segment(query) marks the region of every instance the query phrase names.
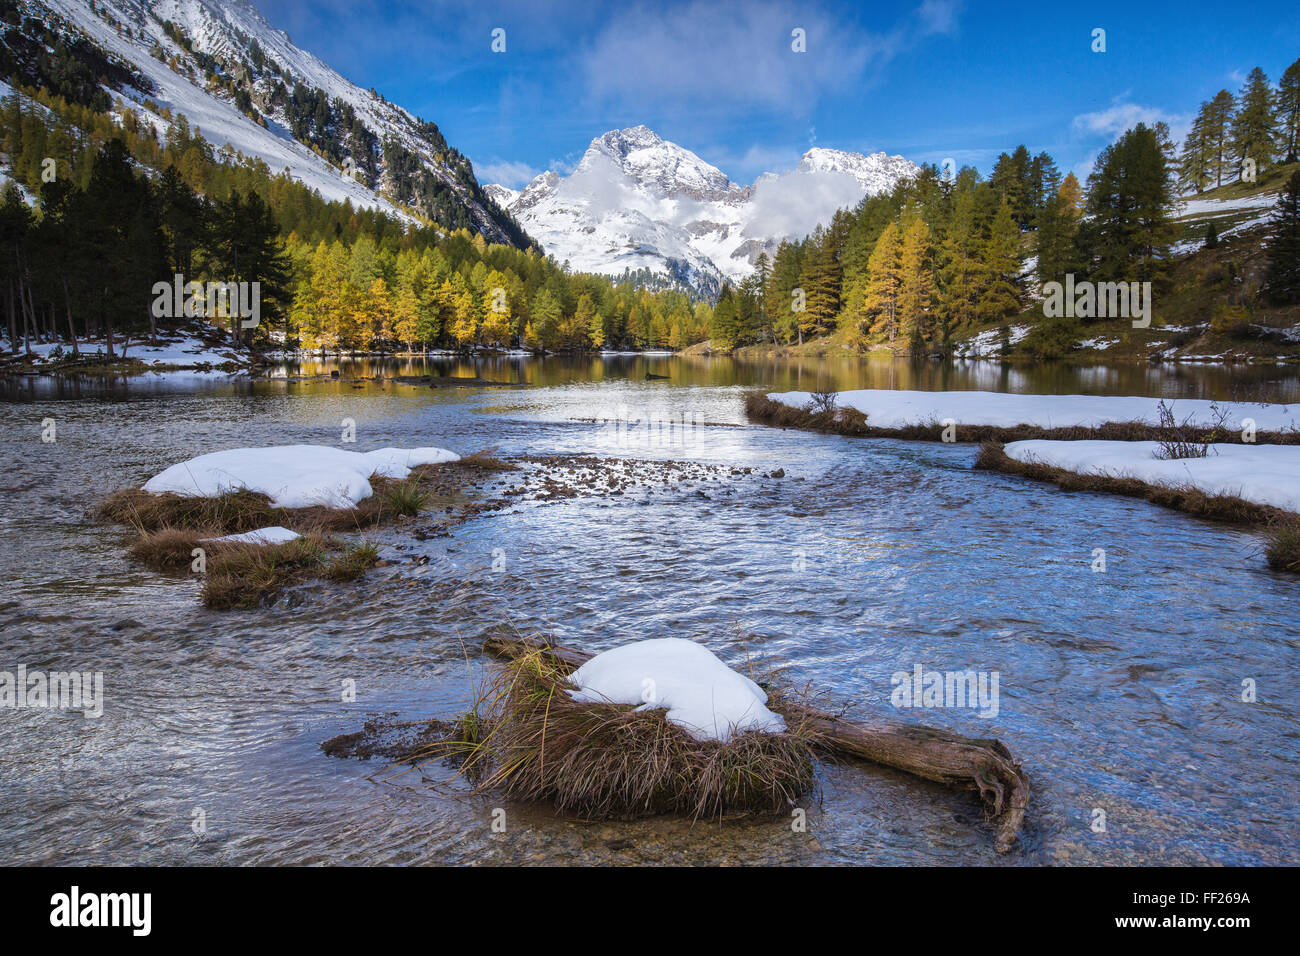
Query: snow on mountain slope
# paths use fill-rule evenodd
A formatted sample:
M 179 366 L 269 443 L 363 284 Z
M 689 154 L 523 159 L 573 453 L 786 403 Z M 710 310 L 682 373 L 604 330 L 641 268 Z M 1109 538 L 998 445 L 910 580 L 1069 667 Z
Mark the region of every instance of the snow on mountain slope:
M 456 157 L 443 154 L 411 113 L 348 81 L 312 54 L 295 47 L 287 35 L 271 26 L 247 0 L 98 0 L 93 11 L 86 0 L 22 0 L 30 15 L 41 16 L 43 7 L 64 18 L 99 45 L 128 62 L 156 87 L 147 96 L 128 89 L 109 91 L 133 99 L 138 109 L 146 99 L 182 115 L 218 148 L 226 144 L 245 155 L 263 159 L 274 173 L 287 169 L 294 178 L 319 191 L 324 198 L 399 214 L 398 206 L 380 192 L 392 188 L 392 171 L 381 169 L 374 190 L 293 137 L 285 104 L 276 102 L 272 92 L 277 83 L 322 90 L 330 101 L 349 105 L 377 142 L 394 141 L 418 157 L 418 166 L 436 178 L 442 189 L 466 210 L 474 228 L 495 242 L 511 241 L 500 216 L 477 190 L 472 176 L 457 175 Z M 265 127 L 237 107 L 230 90 L 206 77 L 202 55 L 251 95 L 252 110 L 266 122 Z M 271 70 L 257 72 L 250 65 L 250 44 L 255 40 Z M 176 25 L 188 41 L 189 50 L 168 33 L 165 23 Z M 156 114 L 148 117 L 157 126 L 167 125 Z
M 228 145 L 247 156 L 262 158 L 274 172 L 288 168 L 294 178 L 317 190 L 328 200 L 351 199 L 354 205 L 369 207 L 378 206 L 391 213 L 398 213 L 396 208 L 356 181 L 347 179 L 320 157 L 293 139 L 282 126 L 273 130 L 264 129 L 236 109 L 232 102 L 216 98 L 142 51 L 139 39 L 125 38 L 78 0 L 46 0 L 48 6 L 75 24 L 95 42 L 126 60 L 155 84 L 155 90 L 148 98 L 176 113 L 185 115 L 191 126 L 200 128 L 204 136 L 217 147 Z M 180 52 L 178 47 L 166 37 L 152 20 L 145 20 L 146 35 L 172 53 Z M 123 8 L 128 5 L 106 2 L 106 6 L 117 10 L 124 22 L 131 22 Z
M 1170 251 L 1177 256 L 1190 253 L 1204 246 L 1205 236 L 1199 227 L 1212 221 L 1221 240 L 1267 224 L 1275 217 L 1275 210 L 1280 196 L 1280 192 L 1261 192 L 1245 196 L 1205 197 L 1194 194 L 1185 195 L 1177 201 L 1173 217 L 1178 224 L 1189 231 L 1196 230 L 1198 234 L 1173 244 Z
M 487 184 L 483 186 L 483 192 L 502 208 L 506 208 L 510 205 L 518 198 L 520 191 L 496 184 Z
M 740 186 L 691 151 L 663 139 L 643 125 L 605 133 L 593 140 L 571 176 L 543 172 L 518 193 L 495 185 L 486 187 L 557 260 L 568 260 L 574 269 L 610 274 L 641 269 L 677 279 L 708 295 L 716 292 L 724 280 L 737 281 L 750 273 L 760 252 L 773 253 L 783 238 L 800 238 L 831 218 L 837 209 L 855 206 L 864 196 L 890 190 L 899 179 L 917 174 L 918 167 L 899 156 L 857 154 L 822 148 L 811 149 L 793 171 L 763 174 L 753 185 Z
M 900 156 L 889 157 L 883 152 L 868 155 L 818 147 L 809 150 L 802 158 L 796 171 L 811 174 L 823 173 L 846 174 L 853 177 L 868 195 L 874 195 L 891 190 L 899 179 L 915 175 L 919 170 L 914 164 Z
M 644 125 L 608 132 L 593 141 L 579 166 L 597 166 L 603 158 L 633 181 L 666 194 L 687 196 L 696 200 L 729 198 L 739 189 L 719 170 L 684 148 L 664 140 Z

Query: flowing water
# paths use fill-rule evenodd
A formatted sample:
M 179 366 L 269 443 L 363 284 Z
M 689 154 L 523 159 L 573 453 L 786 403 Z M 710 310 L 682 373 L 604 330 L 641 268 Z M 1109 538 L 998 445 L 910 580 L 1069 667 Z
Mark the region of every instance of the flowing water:
M 31 379 L 4 384 L 0 434 L 6 468 L 0 480 L 0 669 L 102 671 L 104 716 L 57 710 L 0 709 L 0 855 L 12 863 L 1300 863 L 1295 681 L 1300 674 L 1300 581 L 1267 571 L 1258 534 L 1199 521 L 1134 499 L 1082 494 L 972 469 L 973 446 L 842 438 L 745 424 L 745 388 L 901 387 L 1233 397 L 1246 381 L 1260 398 L 1300 401 L 1297 379 L 1281 370 L 1031 367 L 818 361 L 740 364 L 725 359 L 611 358 L 320 364 L 285 367 L 272 380 L 193 376 L 90 382 Z M 822 766 L 802 833 L 787 821 L 586 823 L 476 793 L 437 763 L 404 773 L 322 755 L 319 743 L 377 716 L 451 716 L 466 706 L 477 641 L 503 623 L 544 630 L 565 643 L 597 650 L 638 638 L 682 636 L 704 641 L 730 663 L 779 663 L 855 713 L 913 720 L 1007 742 L 1035 787 L 1022 850 L 999 859 L 974 797 L 869 766 Z M 307 584 L 258 612 L 204 611 L 194 579 L 157 574 L 125 559 L 126 533 L 86 519 L 93 500 L 196 453 L 243 445 L 338 442 L 343 418 L 356 421 L 357 449 L 438 444 L 464 454 L 495 445 L 502 455 L 568 453 L 726 465 L 723 478 L 524 505 L 457 526 L 450 537 L 418 541 L 398 527 L 375 533 L 389 563 L 352 585 Z M 891 674 L 923 669 L 998 671 L 1000 696 L 994 717 L 966 707 L 895 711 Z M 480 376 L 530 387 L 450 389 L 347 381 L 378 370 Z M 57 442 L 41 443 L 41 422 L 56 421 Z M 1258 686 L 1258 702 L 1241 702 L 1245 679 Z M 1106 550 L 1106 572 L 1091 570 L 1096 548 Z M 495 808 L 505 809 L 505 832 L 492 830 Z M 356 701 L 343 701 L 343 681 L 355 681 Z M 340 380 L 307 378 L 338 367 Z

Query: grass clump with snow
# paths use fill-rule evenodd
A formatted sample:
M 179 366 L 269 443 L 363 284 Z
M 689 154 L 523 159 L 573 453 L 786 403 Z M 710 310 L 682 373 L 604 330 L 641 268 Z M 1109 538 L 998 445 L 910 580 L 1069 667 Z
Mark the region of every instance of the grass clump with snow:
M 319 532 L 275 534 L 286 529 L 262 529 L 248 534 L 220 537 L 215 529 L 166 527 L 151 531 L 143 531 L 127 552 L 132 558 L 158 570 L 180 572 L 195 570 L 195 556 L 201 553 L 203 580 L 201 595 L 203 605 L 213 610 L 254 609 L 276 598 L 286 587 L 314 578 L 346 581 L 355 579 L 379 559 L 374 544 L 364 543 L 341 550 L 338 540 Z
M 288 446 L 212 453 L 166 469 L 140 488 L 124 489 L 109 495 L 99 504 L 98 517 L 133 528 L 139 534 L 128 550 L 132 558 L 161 571 L 203 571 L 202 603 L 213 609 L 255 608 L 273 599 L 287 586 L 314 578 L 343 582 L 355 580 L 380 560 L 377 547 L 368 541 L 345 547 L 335 536 L 412 518 L 433 507 L 446 508 L 464 499 L 463 488 L 480 477 L 515 467 L 484 452 L 462 458 L 441 449 L 385 449 L 364 454 L 317 446 Z M 196 551 L 202 549 L 204 566 L 195 567 Z
M 703 647 L 688 641 L 641 641 L 595 657 L 576 672 L 544 650 L 537 650 L 499 665 L 478 690 L 476 707 L 458 722 L 456 737 L 431 747 L 426 756 L 454 756 L 479 785 L 514 799 L 543 801 L 586 819 L 628 819 L 671 812 L 696 818 L 786 813 L 815 783 L 813 755 L 817 736 L 797 709 L 781 715 L 785 691 L 769 687 L 767 691 L 721 663 Z M 601 670 L 604 657 L 610 668 L 594 682 L 609 690 L 621 682 L 639 689 L 649 680 L 675 699 L 644 702 L 639 697 L 602 693 L 587 679 Z M 711 719 L 699 715 L 720 699 Z M 649 657 L 634 652 L 658 644 Z M 678 680 L 691 672 L 699 676 L 694 682 Z M 622 661 L 608 657 L 634 651 Z
M 1156 457 L 1165 460 L 1178 460 L 1209 457 L 1211 446 L 1218 438 L 1221 431 L 1226 431 L 1227 410 L 1212 402 L 1211 406 L 1215 419 L 1214 426 L 1208 435 L 1192 427 L 1189 419 L 1178 422 L 1171 407 L 1162 399 L 1158 406 L 1159 425 L 1167 432 L 1158 442 Z

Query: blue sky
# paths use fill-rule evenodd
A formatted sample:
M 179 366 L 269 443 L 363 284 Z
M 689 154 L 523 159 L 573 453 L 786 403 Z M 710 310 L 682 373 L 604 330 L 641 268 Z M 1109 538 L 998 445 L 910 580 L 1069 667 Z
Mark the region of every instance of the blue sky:
M 449 142 L 471 158 L 481 181 L 518 186 L 543 169 L 570 169 L 594 137 L 609 129 L 644 124 L 717 165 L 736 182 L 749 183 L 761 172 L 791 168 L 811 145 L 867 152 L 883 150 L 920 162 L 951 158 L 987 173 L 998 154 L 1021 143 L 1053 154 L 1062 169 L 1085 173 L 1098 150 L 1136 121 L 1165 119 L 1178 136 L 1201 101 L 1224 87 L 1236 92 L 1248 70 L 1259 64 L 1273 81 L 1300 55 L 1300 20 L 1294 2 L 1246 2 L 993 3 L 970 0 L 793 3 L 777 0 L 596 3 L 368 0 L 253 0 L 271 22 L 353 81 L 438 124 Z M 1093 29 L 1106 30 L 1106 53 L 1091 51 Z M 492 53 L 492 30 L 505 29 L 505 53 Z M 807 52 L 791 50 L 793 29 L 805 31 Z

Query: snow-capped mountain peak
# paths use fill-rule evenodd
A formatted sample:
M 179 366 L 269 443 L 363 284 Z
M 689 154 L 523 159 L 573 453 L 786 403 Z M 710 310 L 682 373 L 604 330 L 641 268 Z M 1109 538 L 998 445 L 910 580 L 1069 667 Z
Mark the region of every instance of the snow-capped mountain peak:
M 667 196 L 680 194 L 698 198 L 725 196 L 739 189 L 722 171 L 704 161 L 693 152 L 664 139 L 644 125 L 614 130 L 593 139 L 580 165 L 595 166 L 603 157 L 615 163 L 621 171 L 638 184 L 658 191 Z
M 753 185 L 739 185 L 692 151 L 664 139 L 644 125 L 609 131 L 593 139 L 573 173 L 564 178 L 554 171 L 543 172 L 516 194 L 504 187 L 485 186 L 549 252 L 575 269 L 614 275 L 645 270 L 665 282 L 678 281 L 707 296 L 716 293 L 724 280 L 737 281 L 749 274 L 760 252 L 774 253 L 781 240 L 805 236 L 839 209 L 856 205 L 863 197 L 892 189 L 900 179 L 916 175 L 919 168 L 901 156 L 871 155 L 818 147 L 807 151 L 793 170 L 761 174 Z

